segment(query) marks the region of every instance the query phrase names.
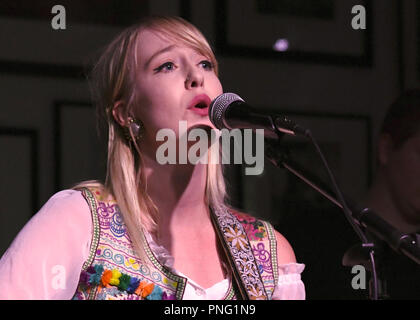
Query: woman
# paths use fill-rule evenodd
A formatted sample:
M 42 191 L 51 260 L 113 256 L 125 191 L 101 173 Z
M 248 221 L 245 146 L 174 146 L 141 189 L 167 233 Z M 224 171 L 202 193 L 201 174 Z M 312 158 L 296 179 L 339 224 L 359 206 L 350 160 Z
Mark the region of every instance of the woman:
M 155 137 L 160 129 L 172 129 L 176 134 L 180 121 L 187 121 L 187 131 L 197 128 L 215 129 L 202 107 L 208 108 L 210 102 L 223 92 L 219 79 L 216 59 L 204 36 L 193 26 L 180 18 L 164 17 L 152 17 L 126 30 L 109 45 L 93 70 L 92 86 L 97 106 L 107 119 L 109 132 L 107 177 L 104 186 L 95 182 L 82 183 L 71 190 L 64 190 L 53 196 L 19 234 L 0 262 L 0 279 L 8 287 L 0 293 L 3 298 L 52 299 L 249 299 L 303 299 L 305 294 L 300 275 L 304 266 L 296 263 L 293 251 L 286 239 L 272 229 L 271 225 L 234 211 L 225 204 L 226 194 L 221 165 L 213 163 L 162 165 L 156 161 L 156 152 L 162 143 Z M 209 153 L 220 152 L 213 147 Z M 32 264 L 28 272 L 27 260 Z M 180 137 L 177 133 L 177 145 Z

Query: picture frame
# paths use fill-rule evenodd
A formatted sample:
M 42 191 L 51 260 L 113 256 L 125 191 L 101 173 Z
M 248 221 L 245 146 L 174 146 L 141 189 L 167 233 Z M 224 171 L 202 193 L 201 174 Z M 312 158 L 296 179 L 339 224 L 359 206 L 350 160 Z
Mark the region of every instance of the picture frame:
M 372 0 L 353 0 L 349 1 L 325 0 L 333 4 L 333 17 L 328 19 L 328 15 L 320 15 L 319 10 L 311 9 L 305 1 L 300 2 L 307 8 L 302 12 L 307 16 L 295 16 L 296 8 L 289 8 L 290 15 L 267 14 L 269 12 L 258 12 L 257 2 L 268 2 L 277 7 L 284 2 L 286 7 L 291 6 L 296 2 L 291 1 L 255 0 L 245 0 L 240 2 L 231 0 L 215 0 L 215 17 L 216 47 L 218 52 L 222 55 L 291 61 L 303 63 L 327 64 L 346 66 L 372 67 L 373 49 L 372 41 L 373 27 Z M 353 30 L 351 26 L 352 15 L 351 10 L 353 5 L 363 5 L 366 10 L 366 30 Z M 273 45 L 278 41 L 286 40 L 288 49 L 283 51 L 273 50 Z M 259 28 L 258 37 L 254 37 L 250 40 L 249 35 L 256 35 L 255 28 Z M 314 2 L 314 6 L 320 5 L 318 2 Z
M 39 2 L 30 2 L 23 0 L 5 0 L 0 3 L 0 30 L 5 30 L 3 34 L 3 41 L 7 43 L 0 52 L 0 73 L 49 77 L 71 78 L 83 80 L 91 68 L 98 55 L 105 47 L 123 28 L 135 23 L 143 16 L 151 14 L 161 14 L 178 15 L 185 10 L 185 4 L 179 0 L 169 2 L 162 0 L 145 1 L 127 0 L 122 2 L 114 0 L 100 1 L 63 0 L 59 3 L 66 9 L 66 29 L 54 30 L 51 25 L 51 21 L 54 16 L 51 10 L 57 3 L 51 0 L 47 0 Z M 96 6 L 101 6 L 101 10 L 95 11 Z M 7 30 L 14 30 L 12 36 Z M 109 7 L 108 11 L 103 9 Z
M 342 192 L 355 201 L 362 201 L 372 180 L 372 126 L 370 117 L 361 115 L 308 112 L 282 111 L 272 110 L 273 114 L 284 114 L 303 127 L 310 129 L 325 156 Z M 238 178 L 236 188 L 239 188 L 241 193 L 239 197 L 240 208 L 249 213 L 277 224 L 288 215 L 288 207 L 293 206 L 293 202 L 306 202 L 318 207 L 329 206 L 334 206 L 332 203 L 285 169 L 276 167 L 266 159 L 264 166 L 264 172 L 258 176 L 245 176 L 244 171 L 244 166 L 239 167 L 240 173 L 235 174 Z M 319 178 L 323 185 L 332 186 L 325 169 L 313 146 L 307 138 L 287 135 L 282 138 L 281 146 L 290 153 L 289 158 L 300 165 L 312 176 Z
M 24 171 L 26 173 L 21 177 L 25 177 L 21 182 L 24 180 L 28 190 L 29 190 L 26 198 L 30 199 L 29 201 L 30 205 L 29 206 L 33 213 L 38 209 L 39 201 L 38 189 L 39 177 L 38 151 L 39 145 L 39 134 L 37 129 L 29 128 L 21 128 L 0 126 L 0 137 L 2 138 L 3 142 L 9 145 L 1 150 L 8 150 L 1 155 L 4 160 L 7 156 L 12 154 L 12 150 L 16 150 L 16 159 L 12 162 L 18 172 Z M 12 139 L 15 140 L 20 140 L 20 142 L 24 147 L 14 147 Z M 17 170 L 21 161 L 26 161 L 29 162 L 20 167 L 21 171 Z M 18 152 L 25 152 L 25 154 L 18 154 Z M 11 180 L 5 179 L 2 181 L 9 181 Z M 4 173 L 0 176 L 5 177 Z M 2 188 L 3 191 L 6 190 Z
M 405 0 L 398 3 L 400 14 L 400 44 L 402 52 L 401 53 L 401 62 L 400 71 L 402 75 L 400 81 L 402 82 L 401 86 L 403 90 L 420 88 L 420 0 Z
M 0 160 L 0 188 L 1 192 L 0 199 L 2 203 L 0 211 L 0 256 L 6 250 L 8 245 L 27 221 L 36 213 L 39 208 L 39 163 L 38 159 L 39 141 L 39 135 L 37 130 L 32 128 L 21 128 L 0 126 L 0 147 L 3 151 Z M 18 198 L 20 200 L 11 202 L 10 199 Z
M 99 0 L 84 1 L 78 0 L 63 0 L 58 4 L 64 7 L 68 17 L 67 21 L 71 24 L 78 23 L 100 25 L 104 25 L 127 26 L 134 22 L 138 15 L 138 13 L 143 14 L 147 14 L 150 9 L 150 1 L 146 1 L 126 0 L 123 2 L 116 0 L 107 0 L 103 1 Z M 0 16 L 6 16 L 21 19 L 40 20 L 49 21 L 54 15 L 52 8 L 59 3 L 53 0 L 44 0 L 41 2 L 28 2 L 24 0 L 3 0 L 0 4 Z
M 97 126 L 95 108 L 89 102 L 59 100 L 54 102 L 54 148 L 55 166 L 54 173 L 55 187 L 56 191 L 69 188 L 82 181 L 89 180 L 99 180 L 103 182 L 105 178 L 107 153 L 106 146 L 107 137 L 99 136 L 99 131 Z

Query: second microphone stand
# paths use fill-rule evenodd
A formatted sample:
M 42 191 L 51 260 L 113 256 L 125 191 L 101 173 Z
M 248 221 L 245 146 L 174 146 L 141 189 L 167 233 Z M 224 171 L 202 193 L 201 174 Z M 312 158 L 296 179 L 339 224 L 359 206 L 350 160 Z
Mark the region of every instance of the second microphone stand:
M 275 166 L 284 168 L 304 182 L 344 211 L 348 210 L 346 215 L 356 232 L 363 241 L 361 248 L 370 257 L 371 263 L 371 268 L 367 268 L 372 272 L 372 280 L 370 284 L 370 299 L 376 300 L 380 297 L 386 296 L 386 292 L 382 292 L 381 287 L 378 283 L 374 255 L 375 244 L 371 241 L 367 241 L 366 237 L 360 228 L 363 228 L 371 233 L 379 239 L 385 242 L 393 249 L 398 252 L 402 253 L 420 265 L 420 250 L 413 236 L 401 233 L 375 214 L 368 208 L 363 208 L 346 197 L 343 207 L 343 201 L 338 200 L 325 186 L 321 186 L 320 179 L 309 173 L 298 164 L 290 159 L 288 150 L 279 143 L 284 134 L 280 133 L 278 139 L 265 139 L 265 155 Z M 362 264 L 362 261 L 358 262 L 353 260 L 354 264 Z

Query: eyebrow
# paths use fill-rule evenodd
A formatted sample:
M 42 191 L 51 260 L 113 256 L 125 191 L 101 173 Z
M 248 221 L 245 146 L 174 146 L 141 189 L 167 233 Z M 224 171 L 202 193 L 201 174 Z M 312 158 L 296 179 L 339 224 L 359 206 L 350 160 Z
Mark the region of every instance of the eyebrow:
M 145 65 L 145 69 L 148 68 L 148 67 L 154 58 L 155 58 L 159 55 L 172 50 L 175 46 L 176 45 L 171 45 L 169 46 L 159 50 L 152 55 L 146 62 Z

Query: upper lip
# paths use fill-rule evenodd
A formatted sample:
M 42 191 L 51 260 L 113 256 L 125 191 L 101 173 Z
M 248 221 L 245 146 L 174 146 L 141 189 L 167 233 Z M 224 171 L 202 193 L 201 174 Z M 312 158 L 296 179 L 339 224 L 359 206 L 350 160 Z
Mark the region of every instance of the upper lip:
M 195 96 L 191 101 L 188 107 L 188 109 L 194 108 L 196 105 L 201 104 L 205 104 L 207 108 L 208 107 L 210 106 L 211 100 L 206 94 L 200 94 L 196 96 Z

